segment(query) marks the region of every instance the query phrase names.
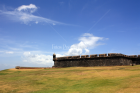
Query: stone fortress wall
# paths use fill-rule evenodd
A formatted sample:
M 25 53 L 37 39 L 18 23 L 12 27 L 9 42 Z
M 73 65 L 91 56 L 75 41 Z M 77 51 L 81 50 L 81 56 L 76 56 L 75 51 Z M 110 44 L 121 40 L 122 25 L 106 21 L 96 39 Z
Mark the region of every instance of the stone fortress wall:
M 53 56 L 54 66 L 52 67 L 81 67 L 96 66 L 114 66 L 129 65 L 140 64 L 140 55 L 126 55 L 119 53 L 108 53 L 108 55 L 106 54 L 102 54 L 86 55 L 70 56 L 60 57 L 56 57 L 56 56 L 54 53 Z
M 26 67 L 16 66 L 15 69 L 46 69 L 51 67 Z

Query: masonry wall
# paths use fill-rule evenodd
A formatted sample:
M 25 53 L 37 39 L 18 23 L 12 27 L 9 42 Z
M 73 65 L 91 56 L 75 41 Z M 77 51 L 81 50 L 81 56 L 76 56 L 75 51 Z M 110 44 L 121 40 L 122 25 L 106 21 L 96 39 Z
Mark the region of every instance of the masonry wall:
M 132 60 L 128 58 L 122 57 L 99 57 L 95 58 L 84 58 L 74 59 L 70 59 L 56 60 L 54 62 L 54 67 L 75 67 L 75 66 L 77 67 L 86 66 L 84 67 L 89 66 L 117 66 L 124 65 L 128 65 L 132 64 Z
M 16 66 L 15 69 L 45 69 L 49 67 L 24 67 Z
M 140 58 L 133 58 L 132 61 L 134 64 L 139 65 L 140 65 Z

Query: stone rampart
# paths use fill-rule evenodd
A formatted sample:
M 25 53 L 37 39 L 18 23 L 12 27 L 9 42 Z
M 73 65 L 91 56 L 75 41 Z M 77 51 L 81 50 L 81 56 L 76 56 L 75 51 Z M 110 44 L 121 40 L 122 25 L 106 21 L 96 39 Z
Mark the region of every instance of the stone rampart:
M 16 66 L 15 69 L 45 69 L 49 67 L 24 67 Z
M 66 67 L 81 66 L 112 66 L 127 65 L 136 64 L 140 64 L 140 55 L 136 56 L 138 55 L 126 55 L 119 53 L 108 53 L 108 55 L 106 54 L 101 54 L 85 55 L 81 55 L 81 58 L 80 55 L 74 56 L 58 57 L 55 56 L 53 59 L 54 63 L 54 67 Z

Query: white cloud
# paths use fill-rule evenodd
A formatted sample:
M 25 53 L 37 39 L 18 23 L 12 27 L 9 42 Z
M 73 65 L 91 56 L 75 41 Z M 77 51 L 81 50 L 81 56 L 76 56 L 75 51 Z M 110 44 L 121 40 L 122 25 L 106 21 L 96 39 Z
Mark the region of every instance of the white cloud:
M 37 24 L 38 24 L 38 21 L 34 22 Z
M 89 54 L 90 50 L 89 52 L 89 49 L 85 49 L 86 53 L 85 51 L 85 54 Z
M 67 53 L 64 54 L 67 55 L 79 55 L 83 53 L 83 50 L 85 50 L 85 54 L 89 54 L 89 52 L 90 52 L 88 48 L 95 48 L 96 46 L 103 45 L 102 43 L 96 43 L 100 40 L 103 40 L 103 37 L 99 37 L 93 36 L 93 35 L 89 33 L 86 33 L 82 35 L 79 39 L 80 42 L 77 44 L 75 44 L 71 45 L 71 46 Z
M 22 58 L 23 62 L 33 63 L 34 64 L 39 64 L 42 65 L 40 64 L 45 65 L 53 66 L 54 63 L 53 58 L 53 54 L 51 55 L 38 54 L 31 52 L 24 52 Z M 66 55 L 56 54 L 57 57 L 61 57 Z
M 56 57 L 61 57 L 66 56 L 61 54 L 56 54 Z
M 23 5 L 19 7 L 12 11 L 6 11 L 0 10 L 0 15 L 3 15 L 8 18 L 12 20 L 17 22 L 21 22 L 25 24 L 31 23 L 32 22 L 37 24 L 41 22 L 49 23 L 50 24 L 54 25 L 61 24 L 65 25 L 67 24 L 56 21 L 46 18 L 39 16 L 33 15 L 33 11 L 34 13 L 37 9 L 37 7 L 33 4 L 29 4 L 31 5 Z
M 30 52 L 24 52 L 23 55 L 26 56 L 30 55 Z
M 40 64 L 49 64 L 47 63 L 51 64 L 49 63 L 53 64 L 54 63 L 52 59 L 53 59 L 53 56 L 51 55 L 35 54 L 31 54 L 30 52 L 24 52 L 23 55 L 24 55 L 23 58 L 23 62 L 26 62 Z
M 28 9 L 31 13 L 35 12 L 37 9 L 37 7 L 33 4 L 29 4 L 31 5 L 23 5 L 17 8 L 18 11 L 23 11 L 21 10 L 28 11 Z
M 8 54 L 13 54 L 15 52 L 9 51 L 5 52 Z

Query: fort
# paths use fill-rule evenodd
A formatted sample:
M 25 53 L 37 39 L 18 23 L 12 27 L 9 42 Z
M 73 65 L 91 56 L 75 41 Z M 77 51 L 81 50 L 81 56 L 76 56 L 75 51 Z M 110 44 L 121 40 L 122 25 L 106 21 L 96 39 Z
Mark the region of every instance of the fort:
M 82 67 L 97 66 L 115 66 L 130 65 L 136 65 L 140 64 L 140 55 L 126 55 L 119 53 L 110 53 L 106 54 L 102 54 L 86 55 L 70 56 L 60 57 L 56 57 L 56 54 L 53 54 L 53 56 L 54 66 L 52 67 Z

